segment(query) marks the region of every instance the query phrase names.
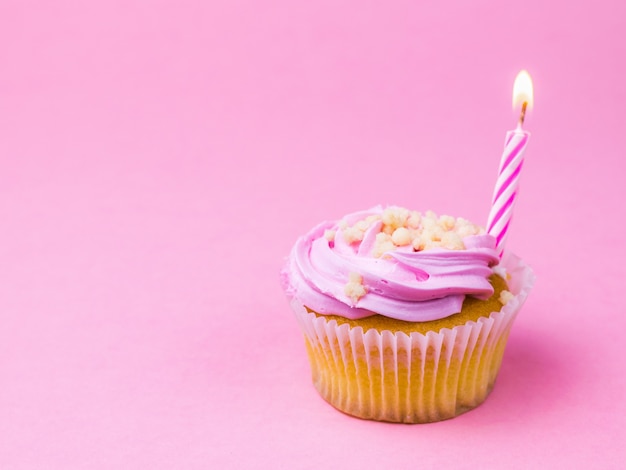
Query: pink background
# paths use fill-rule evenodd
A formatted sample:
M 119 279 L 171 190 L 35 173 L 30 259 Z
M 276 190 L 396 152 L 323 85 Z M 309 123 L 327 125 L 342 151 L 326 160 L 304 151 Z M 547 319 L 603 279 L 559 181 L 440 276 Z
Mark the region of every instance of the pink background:
M 626 9 L 620 0 L 499 2 L 331 1 L 33 1 L 3 0 L 0 13 L 0 469 L 188 468 L 330 468 L 340 463 L 349 468 L 624 468 L 626 394 L 623 290 L 626 254 L 623 232 L 626 191 L 623 135 L 626 122 Z M 521 193 L 508 246 L 536 269 L 537 285 L 514 327 L 495 391 L 482 407 L 449 422 L 410 426 L 361 421 L 339 413 L 322 401 L 312 387 L 302 339 L 278 283 L 278 271 L 295 238 L 318 222 L 383 202 L 455 214 L 485 223 L 505 131 L 516 124 L 510 103 L 513 79 L 520 68 L 528 68 L 535 82 L 536 104 L 526 123 L 533 135 L 526 156 Z

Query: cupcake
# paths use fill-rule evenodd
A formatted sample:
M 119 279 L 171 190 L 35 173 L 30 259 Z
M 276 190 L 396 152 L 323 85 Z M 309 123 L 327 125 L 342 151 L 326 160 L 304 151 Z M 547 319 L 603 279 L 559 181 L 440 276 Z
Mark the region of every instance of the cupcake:
M 390 422 L 425 423 L 452 418 L 481 404 L 494 386 L 511 326 L 532 285 L 533 273 L 519 258 L 507 253 L 499 259 L 495 238 L 465 219 L 407 210 L 402 207 L 379 207 L 348 215 L 338 222 L 323 222 L 297 241 L 281 274 L 282 283 L 303 332 L 314 385 L 323 398 L 340 411 L 359 418 Z

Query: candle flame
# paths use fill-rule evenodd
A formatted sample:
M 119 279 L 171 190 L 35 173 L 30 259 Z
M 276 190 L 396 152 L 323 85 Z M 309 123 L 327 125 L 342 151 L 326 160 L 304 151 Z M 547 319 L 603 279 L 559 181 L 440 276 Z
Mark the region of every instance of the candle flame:
M 526 70 L 521 70 L 518 74 L 515 80 L 513 90 L 513 108 L 515 109 L 522 108 L 524 113 L 528 109 L 532 109 L 533 105 L 533 87 L 531 78 L 529 74 Z

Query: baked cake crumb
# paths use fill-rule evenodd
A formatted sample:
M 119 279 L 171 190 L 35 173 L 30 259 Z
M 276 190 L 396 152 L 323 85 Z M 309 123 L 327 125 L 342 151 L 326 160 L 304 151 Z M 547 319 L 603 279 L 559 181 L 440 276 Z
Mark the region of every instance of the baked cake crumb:
M 455 218 L 451 216 L 447 215 L 441 215 L 439 218 L 439 225 L 445 229 L 446 230 L 450 230 L 454 228 L 455 224 Z
M 398 207 L 389 207 L 383 210 L 382 215 L 371 215 L 349 226 L 344 220 L 338 225 L 347 244 L 363 241 L 366 231 L 376 222 L 382 222 L 380 232 L 376 234 L 374 245 L 371 254 L 375 257 L 381 257 L 387 252 L 399 249 L 419 251 L 440 248 L 451 250 L 462 250 L 466 248 L 462 238 L 469 236 L 484 234 L 484 229 L 462 218 L 457 218 L 447 215 L 438 216 L 434 211 L 428 211 L 423 214 Z
M 349 272 L 349 281 L 344 288 L 344 292 L 352 301 L 355 305 L 361 297 L 362 298 L 367 292 L 366 287 L 362 283 L 362 277 L 359 273 L 353 272 Z
M 334 241 L 336 233 L 336 232 L 337 231 L 328 229 L 324 231 L 324 238 L 329 241 Z
M 389 207 L 384 210 L 382 215 L 383 227 L 383 232 L 391 234 L 396 229 L 400 227 L 405 227 L 407 223 L 410 214 L 408 210 L 403 208 L 395 207 Z
M 452 231 L 450 231 L 443 234 L 441 241 L 443 247 L 453 250 L 462 250 L 466 248 L 460 235 Z
M 511 300 L 516 297 L 510 291 L 506 290 L 502 290 L 499 297 L 499 301 L 504 305 L 505 305 Z
M 342 234 L 345 240 L 349 244 L 354 243 L 354 242 L 363 240 L 364 232 L 355 226 L 351 226 L 353 227 L 348 227 L 342 230 Z
M 411 244 L 411 236 L 410 232 L 407 228 L 403 227 L 399 227 L 392 234 L 391 238 L 394 244 L 398 246 L 405 246 Z
M 393 243 L 392 236 L 386 233 L 382 232 L 376 235 L 374 248 L 372 253 L 374 257 L 381 257 L 385 253 L 389 251 L 393 251 L 398 247 Z
M 419 227 L 421 219 L 421 215 L 420 213 L 416 211 L 412 211 L 407 221 L 409 227 L 415 229 Z

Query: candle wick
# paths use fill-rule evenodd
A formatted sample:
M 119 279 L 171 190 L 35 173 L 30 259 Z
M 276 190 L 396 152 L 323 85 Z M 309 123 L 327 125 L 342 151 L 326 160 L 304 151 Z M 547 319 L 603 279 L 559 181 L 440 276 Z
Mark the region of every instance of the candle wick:
M 525 100 L 522 104 L 520 116 L 519 121 L 519 126 L 521 127 L 523 124 L 524 123 L 527 106 L 527 102 Z

